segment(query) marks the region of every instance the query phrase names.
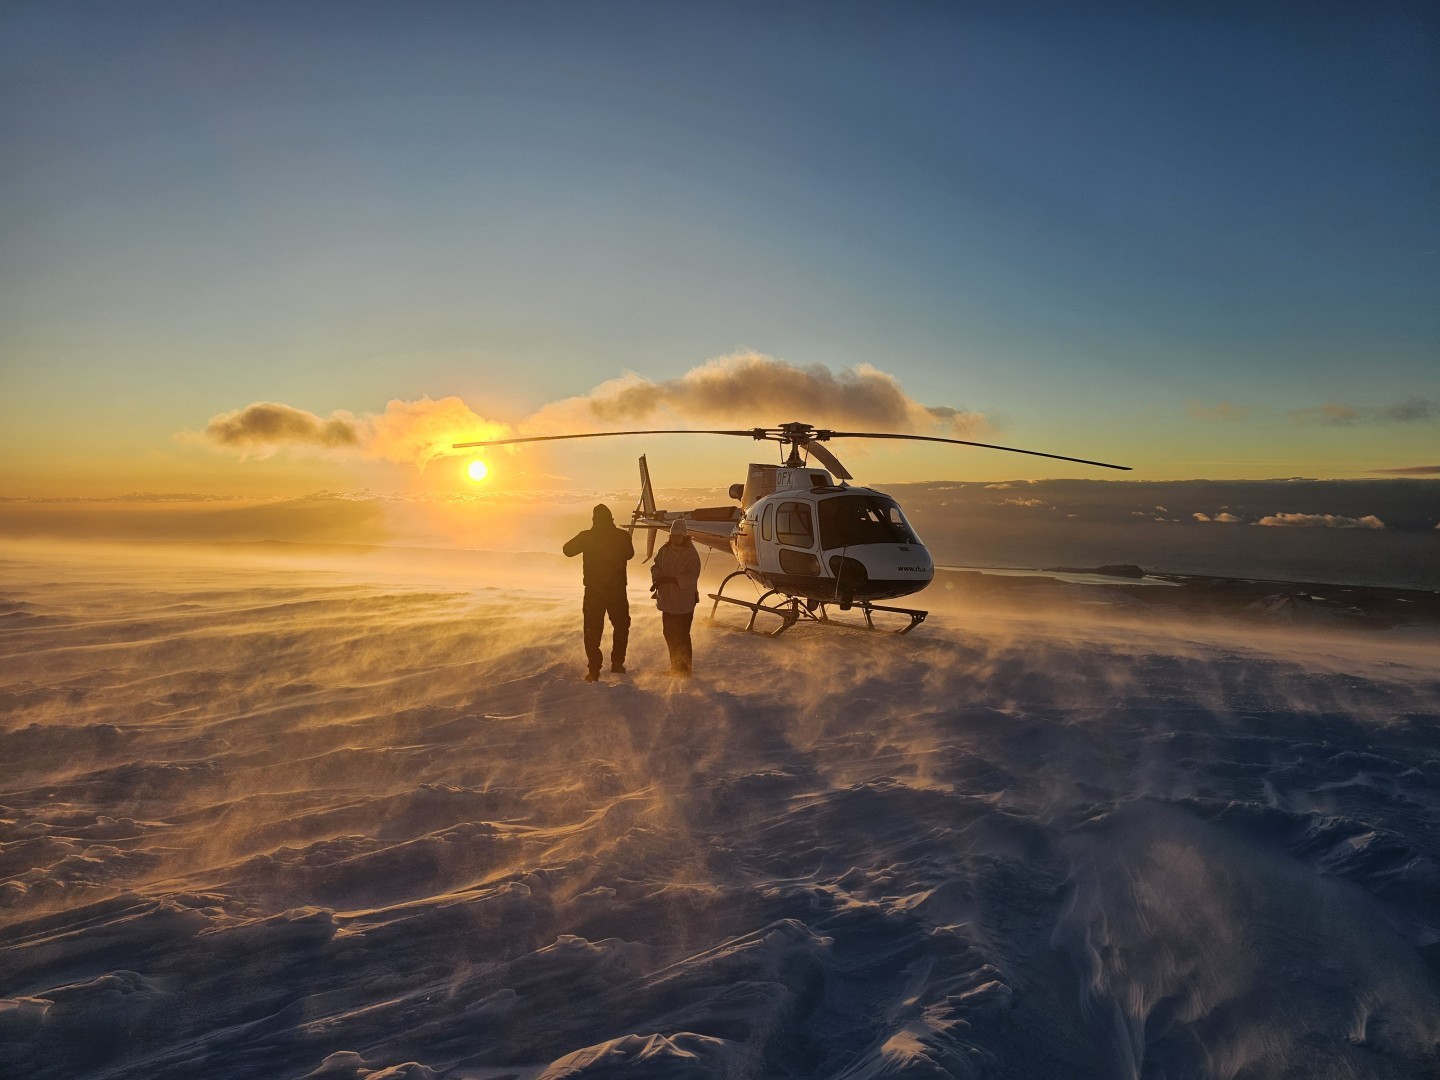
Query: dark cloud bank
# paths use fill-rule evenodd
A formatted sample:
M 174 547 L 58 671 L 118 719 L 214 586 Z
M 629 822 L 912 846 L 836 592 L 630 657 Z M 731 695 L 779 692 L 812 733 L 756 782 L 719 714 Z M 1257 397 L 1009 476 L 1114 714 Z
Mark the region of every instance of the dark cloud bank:
M 1440 476 L 1440 465 L 1424 465 L 1416 466 L 1371 470 L 1376 474 L 1398 476 Z
M 1414 396 L 1394 404 L 1377 407 L 1352 405 L 1347 403 L 1332 403 L 1317 407 L 1293 410 L 1289 413 L 1297 423 L 1339 426 L 1428 423 L 1440 418 L 1440 403 L 1427 398 Z

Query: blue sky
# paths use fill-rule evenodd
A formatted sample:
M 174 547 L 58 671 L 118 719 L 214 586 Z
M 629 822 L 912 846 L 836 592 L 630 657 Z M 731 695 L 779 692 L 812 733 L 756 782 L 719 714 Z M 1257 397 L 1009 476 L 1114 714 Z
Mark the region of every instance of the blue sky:
M 1128 461 L 1160 475 L 1336 475 L 1435 464 L 1440 422 L 1440 18 L 1425 4 L 1358 7 L 1018 9 L 1014 5 L 288 4 L 15 4 L 0 12 L 0 134 L 8 164 L 0 181 L 0 370 L 14 417 L 3 449 L 19 466 L 17 491 L 159 483 L 304 485 L 350 466 L 285 452 L 266 462 L 237 462 L 172 437 L 257 400 L 316 412 L 380 412 L 388 400 L 458 395 L 480 415 L 510 422 L 629 370 L 661 382 L 743 347 L 801 366 L 878 366 L 921 402 L 986 412 L 998 441 Z M 884 458 L 895 478 L 1027 475 L 1020 462 L 952 458 Z

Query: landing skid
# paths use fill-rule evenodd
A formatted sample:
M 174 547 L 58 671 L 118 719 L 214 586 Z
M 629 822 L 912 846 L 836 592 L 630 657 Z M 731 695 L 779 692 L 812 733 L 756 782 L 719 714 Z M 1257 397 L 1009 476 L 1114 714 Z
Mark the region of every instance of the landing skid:
M 907 634 L 926 619 L 928 611 L 881 605 L 866 601 L 855 601 L 852 606 L 860 610 L 865 618 L 865 627 L 832 620 L 827 613 L 828 603 L 816 601 L 805 601 L 772 589 L 753 602 L 723 595 L 726 586 L 734 577 L 745 576 L 743 570 L 731 573 L 722 582 L 716 593 L 707 594 L 714 602 L 709 618 L 714 622 L 720 603 L 732 604 L 749 610 L 750 614 L 744 629 L 777 637 L 802 620 L 854 629 L 878 630 L 873 621 L 874 611 L 907 615 L 910 623 L 894 633 L 902 635 Z M 781 624 L 773 630 L 757 630 L 756 619 L 762 614 L 777 617 Z M 782 598 L 769 603 L 775 597 Z

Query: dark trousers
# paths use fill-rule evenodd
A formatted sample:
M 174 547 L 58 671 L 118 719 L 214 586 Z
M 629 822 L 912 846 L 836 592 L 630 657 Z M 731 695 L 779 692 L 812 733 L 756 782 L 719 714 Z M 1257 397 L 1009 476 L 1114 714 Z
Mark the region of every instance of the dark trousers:
M 664 637 L 669 650 L 671 671 L 690 675 L 692 664 L 692 649 L 690 633 L 693 619 L 693 611 L 682 614 L 662 612 L 662 625 Z
M 613 629 L 611 660 L 612 666 L 624 664 L 631 621 L 627 595 L 623 588 L 616 590 L 601 590 L 586 588 L 582 607 L 584 645 L 589 671 L 598 674 L 602 665 L 601 643 L 606 615 L 610 619 Z

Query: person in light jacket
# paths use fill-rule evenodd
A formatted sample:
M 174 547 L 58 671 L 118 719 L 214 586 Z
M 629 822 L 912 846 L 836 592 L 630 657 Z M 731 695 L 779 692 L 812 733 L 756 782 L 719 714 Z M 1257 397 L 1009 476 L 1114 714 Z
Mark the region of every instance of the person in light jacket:
M 684 677 L 691 676 L 692 650 L 690 634 L 694 610 L 698 602 L 698 580 L 701 568 L 700 557 L 690 536 L 684 519 L 672 523 L 668 541 L 659 550 L 652 565 L 652 592 L 662 616 L 663 633 L 669 650 L 671 674 Z

